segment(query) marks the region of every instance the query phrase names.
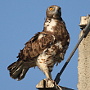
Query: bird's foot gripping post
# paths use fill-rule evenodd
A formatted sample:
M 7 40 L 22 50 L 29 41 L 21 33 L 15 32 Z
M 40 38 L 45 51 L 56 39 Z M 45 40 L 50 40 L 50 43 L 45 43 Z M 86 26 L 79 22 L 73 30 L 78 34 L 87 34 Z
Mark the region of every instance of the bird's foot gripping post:
M 44 79 L 40 81 L 36 86 L 37 89 L 42 90 L 75 90 L 73 89 L 72 89 L 64 87 L 57 85 L 55 81 L 54 80 L 50 80 Z
M 46 89 L 47 88 L 48 89 L 57 90 L 61 90 L 57 88 L 60 88 L 56 85 L 55 81 L 51 80 L 47 79 L 49 80 L 46 79 L 44 79 L 40 81 L 36 86 L 36 88 L 40 89 L 41 90 L 43 89 L 41 88 Z

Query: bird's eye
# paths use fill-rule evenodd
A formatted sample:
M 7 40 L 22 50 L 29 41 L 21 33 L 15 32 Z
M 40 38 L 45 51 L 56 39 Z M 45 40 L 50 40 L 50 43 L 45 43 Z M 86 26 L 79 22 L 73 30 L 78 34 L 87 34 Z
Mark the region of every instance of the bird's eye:
M 55 9 L 52 7 L 49 8 L 50 12 L 51 11 Z

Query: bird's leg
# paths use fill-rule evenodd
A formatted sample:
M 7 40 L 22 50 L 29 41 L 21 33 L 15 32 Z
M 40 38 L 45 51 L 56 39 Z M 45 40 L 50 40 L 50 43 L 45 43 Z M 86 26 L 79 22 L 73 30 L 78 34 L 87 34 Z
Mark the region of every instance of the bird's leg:
M 46 75 L 46 79 L 44 79 L 46 82 L 46 86 L 50 87 L 48 86 L 52 85 L 55 85 L 57 83 L 53 80 L 52 79 L 51 72 L 47 71 L 44 71 L 45 75 Z
M 48 80 L 52 80 L 51 72 L 48 71 L 50 70 L 45 70 L 44 72 L 46 76 L 46 77 Z

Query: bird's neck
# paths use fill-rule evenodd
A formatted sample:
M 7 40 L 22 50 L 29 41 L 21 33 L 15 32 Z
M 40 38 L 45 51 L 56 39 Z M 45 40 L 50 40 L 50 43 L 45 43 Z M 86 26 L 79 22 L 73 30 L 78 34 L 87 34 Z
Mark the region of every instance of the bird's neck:
M 46 18 L 44 25 L 44 31 L 53 33 L 57 24 L 58 21 L 62 21 L 62 18 L 57 19 L 55 18 Z

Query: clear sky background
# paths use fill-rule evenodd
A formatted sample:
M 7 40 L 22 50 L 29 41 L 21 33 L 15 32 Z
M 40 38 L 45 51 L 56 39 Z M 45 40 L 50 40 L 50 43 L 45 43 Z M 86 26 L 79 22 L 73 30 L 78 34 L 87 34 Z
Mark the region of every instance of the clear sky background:
M 55 65 L 53 72 L 52 73 L 53 79 L 54 79 L 56 75 L 60 70 L 63 65 L 70 54 L 72 50 L 76 44 L 78 40 L 78 38 L 80 31 L 79 25 L 80 21 L 80 16 L 85 16 L 88 14 L 90 14 L 90 0 L 0 0 L 0 90 L 36 90 L 36 84 L 41 80 L 45 78 L 45 75 L 36 67 L 35 69 L 33 68 L 30 69 L 23 80 L 19 81 L 13 80 L 15 79 L 10 78 L 9 73 L 6 67 L 18 59 L 15 57 L 17 56 L 21 48 L 22 49 L 24 46 L 25 42 L 26 42 L 37 32 L 38 32 L 42 31 L 45 17 L 46 15 L 46 10 L 48 6 L 55 5 L 61 6 L 62 10 L 62 17 L 66 23 L 67 28 L 69 33 L 70 33 L 71 39 L 70 45 L 68 50 L 65 56 L 65 60 L 56 67 Z M 78 62 L 78 52 L 77 50 L 75 54 L 73 57 L 68 66 L 65 70 L 61 77 L 61 81 L 59 84 L 59 85 L 75 89 L 76 90 L 77 90 L 78 76 L 78 72 L 77 68 Z

